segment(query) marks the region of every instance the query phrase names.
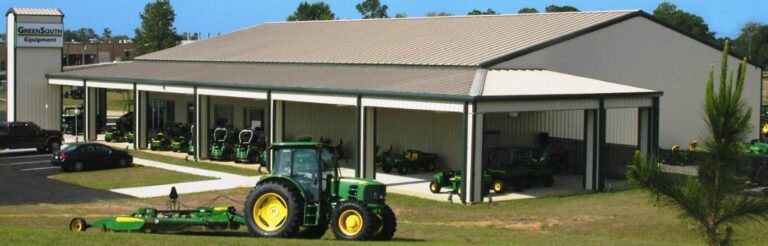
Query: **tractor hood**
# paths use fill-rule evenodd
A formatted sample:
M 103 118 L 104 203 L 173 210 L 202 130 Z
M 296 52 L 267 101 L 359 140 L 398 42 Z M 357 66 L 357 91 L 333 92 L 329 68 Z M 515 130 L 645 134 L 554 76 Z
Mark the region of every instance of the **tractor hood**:
M 363 201 L 368 204 L 377 205 L 384 205 L 386 197 L 386 185 L 373 179 L 366 179 L 345 177 L 341 177 L 339 180 L 339 198 L 342 200 L 352 200 Z

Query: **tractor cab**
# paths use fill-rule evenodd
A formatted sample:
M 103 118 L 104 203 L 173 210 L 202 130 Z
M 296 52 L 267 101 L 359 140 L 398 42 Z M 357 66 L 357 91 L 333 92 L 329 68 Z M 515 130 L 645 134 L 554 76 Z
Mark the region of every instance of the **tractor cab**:
M 320 142 L 305 141 L 276 143 L 269 147 L 264 155 L 272 154 L 272 173 L 263 177 L 249 195 L 245 205 L 246 218 L 250 231 L 256 235 L 268 237 L 291 237 L 320 238 L 330 226 L 337 238 L 353 240 L 379 239 L 388 240 L 394 235 L 396 224 L 394 212 L 385 204 L 386 186 L 377 180 L 345 177 L 341 177 L 338 165 L 338 150 L 333 146 Z

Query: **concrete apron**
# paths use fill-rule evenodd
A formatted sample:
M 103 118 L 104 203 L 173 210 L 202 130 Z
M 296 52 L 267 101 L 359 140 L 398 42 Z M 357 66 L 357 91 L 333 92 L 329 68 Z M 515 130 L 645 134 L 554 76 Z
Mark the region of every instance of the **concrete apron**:
M 387 192 L 411 196 L 438 201 L 448 202 L 451 190 L 443 188 L 440 193 L 432 193 L 429 189 L 429 184 L 432 179 L 433 173 L 413 173 L 406 176 L 376 172 L 376 180 L 381 182 L 387 185 Z M 523 192 L 513 192 L 509 191 L 501 194 L 491 194 L 493 201 L 503 201 L 534 198 L 550 196 L 559 196 L 589 192 L 582 188 L 582 175 L 556 175 L 554 178 L 554 185 L 550 187 L 535 186 L 524 190 Z M 354 176 L 355 169 L 341 168 L 342 176 Z M 453 195 L 453 203 L 461 203 L 459 195 Z M 484 197 L 484 202 L 488 201 L 488 197 Z

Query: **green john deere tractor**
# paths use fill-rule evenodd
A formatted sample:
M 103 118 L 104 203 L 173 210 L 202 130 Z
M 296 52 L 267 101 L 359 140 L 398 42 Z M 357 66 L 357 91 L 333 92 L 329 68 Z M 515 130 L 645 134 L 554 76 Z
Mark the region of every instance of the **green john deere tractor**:
M 521 147 L 517 148 L 503 148 L 495 150 L 490 159 L 491 164 L 486 170 L 493 178 L 491 186 L 495 193 L 501 193 L 507 190 L 510 185 L 513 191 L 522 191 L 536 183 L 540 182 L 544 187 L 551 187 L 554 183 L 554 176 L 556 169 L 549 161 L 548 153 L 545 148 L 532 148 Z
M 393 167 L 397 169 L 399 174 L 403 175 L 407 174 L 409 170 L 416 169 L 420 169 L 432 172 L 436 169 L 438 158 L 437 154 L 429 153 L 417 150 L 408 149 L 401 154 L 392 154 L 392 145 L 390 145 L 388 150 L 385 151 L 376 157 L 377 162 L 381 163 L 382 170 L 386 173 L 392 172 Z M 376 151 L 378 153 L 378 146 Z
M 155 136 L 151 138 L 149 142 L 150 150 L 155 151 L 165 151 L 170 150 L 170 143 L 171 141 L 167 137 L 163 131 L 158 131 Z
M 261 154 L 266 146 L 263 136 L 259 132 L 255 132 L 252 130 L 246 129 L 241 131 L 238 135 L 238 140 L 239 140 L 234 149 L 235 153 L 234 162 L 237 163 L 262 163 Z
M 345 177 L 340 177 L 335 148 L 319 142 L 285 142 L 273 144 L 264 154 L 272 152 L 272 173 L 262 177 L 250 193 L 245 203 L 244 214 L 249 231 L 253 234 L 265 237 L 288 237 L 321 238 L 330 226 L 336 239 L 353 240 L 390 240 L 396 231 L 396 218 L 392 209 L 385 204 L 386 186 L 376 180 Z
M 442 188 L 445 187 L 449 188 L 453 192 L 458 194 L 462 194 L 462 175 L 461 171 L 457 170 L 449 170 L 451 169 L 436 173 L 433 176 L 433 180 L 429 183 L 429 188 L 432 193 L 440 193 Z M 483 173 L 482 184 L 482 196 L 488 195 L 490 188 L 492 180 L 492 176 L 486 173 Z
M 171 150 L 174 152 L 184 152 L 188 151 L 189 142 L 192 135 L 189 126 L 185 125 L 178 125 L 174 127 L 172 136 L 171 145 Z
M 232 160 L 233 154 L 233 150 L 232 146 L 230 142 L 231 138 L 229 131 L 226 128 L 220 127 L 214 130 L 212 136 L 212 143 L 210 146 L 210 150 L 209 157 L 211 160 L 224 161 L 228 161 Z

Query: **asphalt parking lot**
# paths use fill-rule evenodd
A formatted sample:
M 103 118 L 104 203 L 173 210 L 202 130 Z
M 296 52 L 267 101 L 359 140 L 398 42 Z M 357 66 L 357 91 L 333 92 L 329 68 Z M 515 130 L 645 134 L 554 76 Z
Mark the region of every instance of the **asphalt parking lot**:
M 61 172 L 61 168 L 50 165 L 50 154 L 40 154 L 33 151 L 29 152 L 0 153 L 0 205 L 36 204 L 39 203 L 69 203 L 128 197 L 123 195 L 106 191 L 90 189 L 50 179 L 46 177 Z

